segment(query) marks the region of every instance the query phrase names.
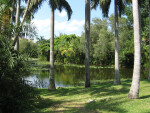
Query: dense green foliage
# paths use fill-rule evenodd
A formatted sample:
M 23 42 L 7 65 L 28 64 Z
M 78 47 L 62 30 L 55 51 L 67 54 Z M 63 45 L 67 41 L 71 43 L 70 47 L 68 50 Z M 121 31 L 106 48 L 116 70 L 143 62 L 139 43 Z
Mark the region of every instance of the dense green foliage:
M 114 16 L 112 15 L 107 19 L 103 19 L 103 20 L 96 18 L 92 21 L 91 25 L 90 50 L 90 64 L 93 65 L 98 65 L 103 66 L 114 65 Z M 80 37 L 73 35 L 66 35 L 66 34 L 55 37 L 54 44 L 54 48 L 55 62 L 63 63 L 84 64 L 84 60 L 85 56 L 84 57 L 85 51 L 85 41 L 84 36 L 85 34 L 84 31 Z M 119 43 L 120 59 L 119 57 L 120 62 L 120 66 L 127 67 L 133 67 L 134 52 L 133 31 L 133 23 L 132 6 L 128 5 L 129 6 L 125 7 L 124 16 L 120 18 L 119 19 Z M 148 67 L 148 46 L 149 48 L 148 41 L 149 43 L 148 38 L 149 33 L 148 28 L 149 30 L 148 23 L 149 18 L 148 15 L 148 3 L 149 2 L 145 1 L 141 3 L 140 7 L 141 13 L 142 33 L 142 67 Z M 39 50 L 38 55 L 40 59 L 45 59 L 49 60 L 49 47 L 50 45 L 49 40 L 46 40 L 43 38 L 36 43 L 39 45 Z
M 99 65 L 104 66 L 109 65 L 113 65 L 114 61 L 114 35 L 113 31 L 114 27 L 114 19 L 113 15 L 108 19 L 101 20 L 97 18 L 93 19 L 92 23 L 91 24 L 91 28 L 90 47 L 90 63 L 93 65 Z M 54 46 L 55 62 L 65 63 L 84 64 L 85 45 L 85 41 L 84 37 L 85 33 L 83 32 L 81 36 L 82 37 L 80 37 L 73 35 L 61 35 L 55 38 L 54 42 Z M 126 18 L 119 18 L 120 24 L 119 32 L 120 40 L 119 44 L 120 42 L 121 58 L 120 56 L 121 64 L 122 66 L 126 66 L 128 67 L 133 65 L 133 39 L 132 29 L 129 29 L 129 25 L 126 23 L 128 22 Z M 41 52 L 42 50 L 42 55 L 48 58 L 49 60 L 49 41 L 47 40 L 42 39 L 37 42 L 40 47 Z
M 0 36 L 0 90 L 1 88 L 0 95 L 0 111 L 3 113 L 9 113 L 11 110 L 11 113 L 14 113 L 24 111 L 25 108 L 29 107 L 30 99 L 31 99 L 35 96 L 33 88 L 31 86 L 27 85 L 27 80 L 26 82 L 23 78 L 29 74 L 26 58 L 21 55 L 17 54 L 13 49 L 11 45 L 10 41 L 8 41 L 7 37 Z
M 25 54 L 29 57 L 36 58 L 38 57 L 38 45 L 32 42 L 34 41 L 27 39 L 21 39 L 19 44 L 20 46 L 20 52 L 21 54 Z
M 31 100 L 32 99 L 36 97 L 34 90 L 27 82 L 29 82 L 24 79 L 26 77 L 25 76 L 29 75 L 29 69 L 28 64 L 27 57 L 25 57 L 21 54 L 20 54 L 16 51 L 14 51 L 14 47 L 12 45 L 12 38 L 17 30 L 20 31 L 15 25 L 11 24 L 10 23 L 10 11 L 9 4 L 11 4 L 7 1 L 8 4 L 6 4 L 1 5 L 0 14 L 0 113 L 19 113 L 25 111 L 29 106 L 30 108 Z M 0 5 L 2 3 L 6 3 L 0 1 Z M 23 32 L 22 30 L 21 33 Z
M 54 44 L 55 56 L 56 60 L 55 60 L 56 62 L 71 63 L 79 64 L 83 62 L 84 61 L 82 61 L 84 57 L 83 58 L 83 53 L 81 53 L 78 47 L 78 46 L 80 43 L 79 37 L 78 37 L 74 35 L 60 35 L 60 36 L 55 38 Z

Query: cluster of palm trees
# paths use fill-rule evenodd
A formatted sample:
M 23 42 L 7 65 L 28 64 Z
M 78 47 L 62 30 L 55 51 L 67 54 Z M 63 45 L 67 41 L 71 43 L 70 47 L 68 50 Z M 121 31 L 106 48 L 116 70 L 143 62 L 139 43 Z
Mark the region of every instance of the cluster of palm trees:
M 132 0 L 133 8 L 134 29 L 134 46 L 135 50 L 134 54 L 134 67 L 132 84 L 130 90 L 128 97 L 132 99 L 140 97 L 139 96 L 139 86 L 140 82 L 141 64 L 141 39 L 140 22 L 139 9 L 138 0 Z M 99 4 L 101 8 L 104 16 L 107 17 L 108 15 L 111 0 L 85 0 L 85 88 L 90 87 L 90 70 L 89 65 L 90 67 L 89 60 L 89 48 L 90 30 L 90 7 L 92 3 L 92 7 L 95 8 L 96 8 Z M 114 6 L 115 20 L 115 75 L 114 84 L 117 85 L 121 84 L 120 80 L 119 69 L 119 46 L 118 29 L 119 25 L 118 24 L 118 11 L 120 16 L 121 16 L 122 12 L 123 12 L 125 7 L 125 3 L 127 4 L 132 2 L 129 0 L 114 0 L 115 8 Z M 52 47 L 54 43 L 53 42 L 53 35 L 54 31 L 52 30 L 51 30 L 52 34 L 51 38 L 50 61 L 50 85 L 49 89 L 57 89 L 55 88 L 54 73 L 54 54 L 53 50 L 54 48 Z M 54 26 L 52 24 L 51 27 L 53 30 Z M 52 17 L 53 19 L 53 16 Z
M 134 55 L 134 67 L 132 83 L 128 97 L 133 99 L 139 97 L 139 85 L 140 81 L 141 63 L 141 40 L 140 21 L 139 10 L 139 6 L 138 2 L 141 0 L 114 0 L 114 5 L 115 5 L 114 9 L 115 19 L 115 65 L 115 71 L 114 84 L 117 85 L 121 84 L 119 72 L 119 46 L 118 29 L 119 25 L 118 22 L 118 15 L 119 13 L 120 17 L 124 10 L 126 4 L 131 4 L 132 2 L 133 8 L 134 30 L 134 50 L 135 48 Z M 99 5 L 102 10 L 102 12 L 104 17 L 108 17 L 109 8 L 112 1 L 113 0 L 85 0 L 85 88 L 90 87 L 90 73 L 89 54 L 90 54 L 89 50 L 90 30 L 90 10 L 91 8 L 95 8 Z M 48 0 L 50 6 L 51 8 L 51 28 L 50 47 L 50 83 L 48 89 L 49 90 L 54 90 L 56 89 L 54 75 L 54 18 L 55 14 L 54 13 L 57 8 L 60 12 L 64 9 L 65 9 L 68 15 L 68 20 L 70 19 L 72 14 L 72 10 L 69 4 L 66 0 Z M 25 9 L 23 12 L 22 22 L 19 22 L 20 16 L 20 6 L 21 0 L 13 0 L 12 2 L 11 19 L 11 23 L 13 23 L 13 18 L 14 14 L 16 14 L 16 18 L 15 23 L 17 26 L 22 26 L 24 22 L 28 15 L 32 16 L 38 9 L 45 0 L 24 0 L 27 4 Z M 19 50 L 19 41 L 18 36 L 19 38 L 19 32 L 16 32 L 14 41 L 13 42 L 13 46 L 18 45 L 17 47 L 18 49 L 16 50 Z M 15 8 L 16 2 L 17 4 L 16 13 L 14 13 Z M 150 79 L 150 74 L 149 77 Z
M 119 46 L 118 41 L 119 43 L 118 32 L 118 11 L 120 16 L 124 10 L 124 8 L 126 4 L 131 4 L 132 2 L 133 7 L 133 11 L 134 29 L 134 63 L 133 76 L 132 83 L 128 96 L 128 98 L 134 99 L 139 97 L 139 86 L 140 82 L 141 64 L 141 38 L 140 23 L 139 6 L 139 1 L 141 0 L 114 0 L 114 4 L 115 22 L 115 55 L 115 75 L 114 84 L 116 85 L 121 84 L 120 80 L 119 71 Z M 99 3 L 102 10 L 104 16 L 107 17 L 108 15 L 108 11 L 110 6 L 111 0 L 92 0 L 93 9 L 94 8 L 96 8 Z

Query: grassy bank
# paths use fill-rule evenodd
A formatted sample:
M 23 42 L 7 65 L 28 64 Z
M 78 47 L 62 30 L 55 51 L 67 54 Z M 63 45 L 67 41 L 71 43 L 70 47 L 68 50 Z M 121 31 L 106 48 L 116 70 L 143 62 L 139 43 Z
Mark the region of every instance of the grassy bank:
M 41 70 L 39 69 L 45 70 L 42 68 L 49 68 L 49 63 L 50 65 L 49 61 L 39 61 L 38 59 L 32 58 L 28 60 L 30 61 L 28 62 L 30 62 L 32 66 L 31 65 L 32 70 Z M 59 65 L 73 67 L 77 67 L 84 68 L 85 66 L 86 65 L 72 64 L 66 64 L 55 62 L 55 65 Z M 92 65 L 92 66 L 89 67 L 92 68 L 114 68 L 114 66 L 106 66 L 104 67 L 100 66 L 96 66 Z
M 57 112 L 64 113 L 146 113 L 150 112 L 150 82 L 146 80 L 141 81 L 140 88 L 140 98 L 135 100 L 131 100 L 127 98 L 129 90 L 131 84 L 131 80 L 124 80 L 123 82 L 122 80 L 122 85 L 118 85 L 118 86 L 113 85 L 113 81 L 106 82 L 102 82 L 92 83 L 91 87 L 86 89 L 82 86 L 67 88 L 59 88 L 55 91 L 49 91 L 46 89 L 37 89 L 37 93 L 40 95 L 40 99 L 34 101 L 33 109 L 26 113 L 53 113 Z

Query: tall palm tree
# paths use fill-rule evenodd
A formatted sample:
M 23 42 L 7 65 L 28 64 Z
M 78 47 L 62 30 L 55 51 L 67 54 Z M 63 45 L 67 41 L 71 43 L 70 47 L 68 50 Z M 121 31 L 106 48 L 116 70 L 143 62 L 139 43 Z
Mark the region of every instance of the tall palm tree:
M 115 4 L 114 8 L 115 20 L 115 26 L 114 24 L 115 30 L 115 73 L 114 84 L 117 85 L 121 84 L 119 72 L 119 45 L 118 30 L 118 25 L 119 27 L 118 20 L 118 11 L 119 13 L 120 17 L 123 12 L 125 7 L 124 5 L 124 1 L 126 0 L 114 0 L 114 4 Z M 113 0 L 92 0 L 91 5 L 92 3 L 92 8 L 95 8 L 95 10 L 97 6 L 100 5 L 100 7 L 102 10 L 103 15 L 104 17 L 108 17 L 109 8 L 112 1 Z
M 90 73 L 89 64 L 90 66 L 89 61 L 89 45 L 90 31 L 90 0 L 85 0 L 85 88 L 88 87 L 90 87 Z
M 139 89 L 140 81 L 141 65 L 141 33 L 140 28 L 141 30 L 140 22 L 140 18 L 139 9 L 138 0 L 132 0 L 133 8 L 133 12 L 134 28 L 134 50 L 135 48 L 134 53 L 134 67 L 133 74 L 132 83 L 128 96 L 128 98 L 133 99 L 135 99 L 139 97 Z
M 54 72 L 54 15 L 55 17 L 54 13 L 57 8 L 61 13 L 62 9 L 65 9 L 67 12 L 68 16 L 68 20 L 70 19 L 72 14 L 72 10 L 69 4 L 66 0 L 49 0 L 49 2 L 51 9 L 51 30 L 50 45 L 50 76 L 49 80 L 50 84 L 49 85 L 48 90 L 54 90 L 56 89 L 55 85 Z
M 19 26 L 20 16 L 20 8 L 21 0 L 17 0 L 17 4 L 16 13 L 16 20 L 15 21 L 17 26 Z M 15 51 L 16 49 L 19 53 L 19 37 L 18 39 L 19 35 L 17 35 L 16 38 L 17 38 L 17 42 L 15 46 Z M 12 17 L 11 17 L 12 19 L 14 18 Z M 13 3 L 13 5 L 14 5 L 14 4 Z M 13 15 L 12 14 L 12 16 L 13 16 Z
M 114 2 L 115 6 L 115 76 L 114 83 L 115 85 L 120 84 L 121 84 L 120 80 L 119 69 L 119 44 L 118 31 L 118 15 L 117 4 L 117 0 L 114 0 L 115 4 Z

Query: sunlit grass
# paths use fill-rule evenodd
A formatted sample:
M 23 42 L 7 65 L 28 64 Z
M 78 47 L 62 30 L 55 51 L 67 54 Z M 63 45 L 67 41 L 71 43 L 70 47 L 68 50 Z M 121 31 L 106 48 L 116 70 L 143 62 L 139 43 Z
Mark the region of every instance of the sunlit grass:
M 148 113 L 150 110 L 150 81 L 146 80 L 141 81 L 140 88 L 140 98 L 135 100 L 131 100 L 127 98 L 129 90 L 131 84 L 131 80 L 122 80 L 122 85 L 113 85 L 113 81 L 101 82 L 103 81 L 96 82 L 92 81 L 92 84 L 90 88 L 84 88 L 84 86 L 80 86 L 67 88 L 59 88 L 55 91 L 49 91 L 46 89 L 37 89 L 37 94 L 41 95 L 40 96 L 40 98 L 41 99 L 35 100 L 34 108 L 32 110 L 28 110 L 32 113 L 49 113 L 53 112 L 70 113 Z

